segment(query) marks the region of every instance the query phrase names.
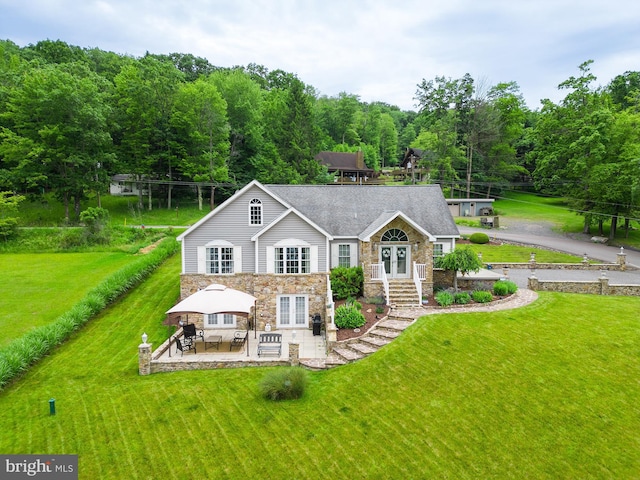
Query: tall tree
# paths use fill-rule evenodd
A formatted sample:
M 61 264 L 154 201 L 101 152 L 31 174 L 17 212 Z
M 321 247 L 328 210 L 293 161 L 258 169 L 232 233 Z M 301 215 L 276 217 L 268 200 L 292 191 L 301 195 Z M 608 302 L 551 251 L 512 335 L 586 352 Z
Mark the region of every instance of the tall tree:
M 567 196 L 577 211 L 584 215 L 584 233 L 588 233 L 593 216 L 596 199 L 592 183 L 592 175 L 598 165 L 606 162 L 608 141 L 613 118 L 606 99 L 599 89 L 592 89 L 591 84 L 597 79 L 590 71 L 591 60 L 579 65 L 580 76 L 572 77 L 560 84 L 558 88 L 570 91 L 558 106 L 547 100 L 543 100 L 543 108 L 536 128 L 537 142 L 532 154 L 536 162 L 534 177 L 537 187 L 549 193 Z
M 108 86 L 103 79 L 90 71 L 85 64 L 68 63 L 64 64 L 51 64 L 28 72 L 19 88 L 13 89 L 10 94 L 6 111 L 3 115 L 9 126 L 3 129 L 0 144 L 0 155 L 13 166 L 15 182 L 21 182 L 23 188 L 50 187 L 65 204 L 65 220 L 70 221 L 70 203 L 74 206 L 75 220 L 79 217 L 80 203 L 87 191 L 103 188 L 105 176 L 98 174 L 110 160 L 111 137 L 107 127 L 109 108 L 106 99 Z
M 117 133 L 116 142 L 118 146 L 118 155 L 123 169 L 128 173 L 136 176 L 139 189 L 138 208 L 143 209 L 142 184 L 150 180 L 171 177 L 174 155 L 171 150 L 171 129 L 170 122 L 175 94 L 183 78 L 183 74 L 176 69 L 174 65 L 168 62 L 163 62 L 148 56 L 131 65 L 125 66 L 115 78 L 117 101 L 117 121 L 120 129 Z M 148 210 L 152 208 L 151 188 L 149 184 Z
M 177 93 L 172 118 L 172 124 L 177 130 L 179 140 L 175 142 L 174 149 L 182 159 L 178 166 L 185 175 L 197 182 L 207 182 L 212 183 L 228 181 L 228 175 L 227 160 L 229 151 L 228 134 L 228 126 L 226 114 L 226 103 L 214 85 L 201 78 L 194 82 L 181 85 Z M 202 209 L 202 189 L 200 183 L 197 184 L 199 208 Z M 214 188 L 213 184 L 210 189 L 210 209 L 214 208 Z

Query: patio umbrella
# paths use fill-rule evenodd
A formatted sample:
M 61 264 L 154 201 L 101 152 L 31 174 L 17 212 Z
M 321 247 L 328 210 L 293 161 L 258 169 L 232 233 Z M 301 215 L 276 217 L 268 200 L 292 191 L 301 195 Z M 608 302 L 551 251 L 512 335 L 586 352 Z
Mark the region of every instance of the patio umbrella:
M 212 284 L 205 288 L 195 293 L 186 298 L 167 311 L 166 314 L 181 313 L 191 313 L 214 314 L 218 313 L 249 314 L 257 299 L 251 295 L 241 291 L 230 288 L 220 284 Z
M 219 284 L 212 284 L 207 287 L 191 295 L 180 302 L 166 312 L 168 314 L 186 314 L 191 313 L 214 314 L 220 313 L 241 314 L 248 316 L 257 299 L 253 296 L 244 292 Z M 249 354 L 249 346 L 247 337 L 247 357 Z M 247 334 L 249 330 L 249 322 L 247 322 Z

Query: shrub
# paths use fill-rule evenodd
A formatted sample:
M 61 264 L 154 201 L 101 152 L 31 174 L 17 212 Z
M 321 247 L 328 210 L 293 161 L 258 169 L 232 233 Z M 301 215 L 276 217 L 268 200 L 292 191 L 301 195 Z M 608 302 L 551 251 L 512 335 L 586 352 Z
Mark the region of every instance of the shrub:
M 473 292 L 472 297 L 475 302 L 482 303 L 487 303 L 492 301 L 493 299 L 493 295 L 488 291 L 480 290 L 482 291 L 477 291 Z
M 362 292 L 364 281 L 364 275 L 362 267 L 338 267 L 331 270 L 330 276 L 331 288 L 337 299 L 345 299 L 351 297 L 358 297 Z
M 459 292 L 454 294 L 454 300 L 455 304 L 468 304 L 471 300 L 471 296 L 466 292 Z
M 481 232 L 477 232 L 470 235 L 469 240 L 471 243 L 478 244 L 484 244 L 489 243 L 490 240 L 488 235 L 485 233 Z
M 494 283 L 493 289 L 493 293 L 498 296 L 503 296 L 515 293 L 518 287 L 514 282 L 505 280 L 501 280 Z
M 359 309 L 352 305 L 345 304 L 336 308 L 335 313 L 335 324 L 338 328 L 349 329 L 358 328 L 362 326 L 366 323 L 366 319 Z
M 375 312 L 377 313 L 375 314 L 380 314 L 384 313 L 384 307 L 379 305 L 378 307 L 377 305 Z
M 516 292 L 518 289 L 518 287 L 516 283 L 508 280 L 504 282 L 507 284 L 508 290 L 508 294 L 512 294 Z
M 442 292 L 438 292 L 435 296 L 435 300 L 438 305 L 443 306 L 448 306 L 453 304 L 454 302 L 454 297 L 450 292 L 446 291 L 440 291 Z
M 307 382 L 307 371 L 300 367 L 291 367 L 289 368 L 279 368 L 266 374 L 260 384 L 262 395 L 267 399 L 276 401 L 302 398 Z
M 361 312 L 362 309 L 362 304 L 354 298 L 353 297 L 349 297 L 346 301 L 345 303 L 346 305 L 354 308 Z

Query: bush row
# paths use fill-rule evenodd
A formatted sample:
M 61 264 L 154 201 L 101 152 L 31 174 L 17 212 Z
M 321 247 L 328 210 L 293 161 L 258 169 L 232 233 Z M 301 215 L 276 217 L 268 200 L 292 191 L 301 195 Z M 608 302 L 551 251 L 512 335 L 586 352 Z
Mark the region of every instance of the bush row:
M 518 288 L 514 282 L 506 280 L 501 280 L 494 283 L 493 292 L 480 290 L 475 291 L 470 294 L 466 292 L 458 292 L 454 293 L 444 290 L 436 293 L 435 298 L 436 303 L 441 306 L 449 306 L 453 304 L 467 304 L 472 300 L 478 303 L 487 303 L 493 301 L 493 295 L 500 296 L 504 296 L 512 294 L 516 292 Z
M 154 250 L 116 272 L 93 289 L 80 301 L 68 311 L 49 324 L 32 330 L 9 344 L 0 350 L 0 390 L 4 387 L 9 381 L 25 371 L 32 365 L 46 355 L 54 348 L 64 342 L 69 336 L 116 299 L 142 281 L 171 255 L 177 252 L 179 245 L 174 238 L 166 238 L 160 242 Z

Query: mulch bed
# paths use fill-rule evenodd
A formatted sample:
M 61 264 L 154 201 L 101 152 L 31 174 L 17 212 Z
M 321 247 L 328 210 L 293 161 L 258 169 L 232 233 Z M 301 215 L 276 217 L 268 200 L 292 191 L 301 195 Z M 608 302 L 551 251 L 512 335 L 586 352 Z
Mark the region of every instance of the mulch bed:
M 347 340 L 351 338 L 355 338 L 360 336 L 367 332 L 371 327 L 381 319 L 388 315 L 389 311 L 389 306 L 383 306 L 384 310 L 382 313 L 376 313 L 376 309 L 380 306 L 375 304 L 366 303 L 363 298 L 357 299 L 362 305 L 362 309 L 361 311 L 365 318 L 366 322 L 363 326 L 358 329 L 337 329 L 337 341 Z M 347 301 L 345 300 L 335 301 L 335 307 L 342 305 Z
M 337 341 L 341 341 L 359 337 L 363 335 L 381 319 L 388 315 L 390 308 L 384 305 L 384 313 L 376 314 L 376 308 L 380 305 L 365 303 L 363 298 L 357 299 L 362 305 L 362 311 L 367 323 L 358 329 L 337 329 Z M 483 303 L 478 303 L 471 300 L 470 303 L 463 305 L 452 305 L 448 307 L 441 307 L 435 301 L 434 295 L 427 297 L 427 308 L 435 310 L 449 308 L 456 308 L 463 309 L 466 307 L 471 307 L 481 305 L 489 306 L 497 302 L 500 302 L 511 296 L 494 296 L 493 302 Z M 335 308 L 345 303 L 345 300 L 335 301 Z

